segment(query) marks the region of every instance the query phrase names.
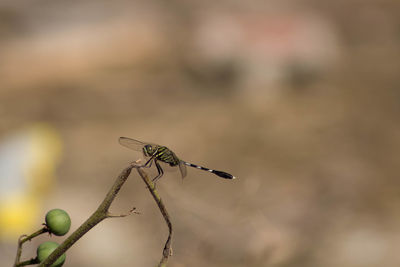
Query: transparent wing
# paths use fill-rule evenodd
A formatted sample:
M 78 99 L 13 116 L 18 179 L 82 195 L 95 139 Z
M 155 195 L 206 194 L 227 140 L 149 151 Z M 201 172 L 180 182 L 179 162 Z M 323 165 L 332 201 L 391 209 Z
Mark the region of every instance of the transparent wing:
M 137 140 L 126 137 L 120 137 L 119 140 L 119 142 L 121 145 L 133 150 L 138 151 L 142 151 L 143 148 L 147 143 L 142 142 Z
M 182 180 L 187 174 L 187 171 L 186 166 L 182 161 L 179 163 L 179 168 L 182 176 Z

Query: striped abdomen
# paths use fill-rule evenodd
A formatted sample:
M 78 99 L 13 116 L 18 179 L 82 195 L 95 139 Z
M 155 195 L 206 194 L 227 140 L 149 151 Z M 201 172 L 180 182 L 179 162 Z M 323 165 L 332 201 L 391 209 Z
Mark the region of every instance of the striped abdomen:
M 200 166 L 191 163 L 185 162 L 183 160 L 183 162 L 185 165 L 199 169 L 210 172 L 220 177 L 227 179 L 234 179 L 236 178 L 232 175 L 228 173 L 222 171 L 214 170 Z

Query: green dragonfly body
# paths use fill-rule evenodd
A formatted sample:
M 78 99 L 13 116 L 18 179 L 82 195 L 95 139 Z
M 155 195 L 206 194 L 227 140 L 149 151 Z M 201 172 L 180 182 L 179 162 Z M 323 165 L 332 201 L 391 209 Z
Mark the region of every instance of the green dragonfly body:
M 143 142 L 133 139 L 125 137 L 119 137 L 119 143 L 124 146 L 133 150 L 137 151 L 141 151 L 148 160 L 142 167 L 150 167 L 154 161 L 157 169 L 158 175 L 152 180 L 155 181 L 161 178 L 164 172 L 159 163 L 162 162 L 167 164 L 172 167 L 179 167 L 183 179 L 187 173 L 186 166 L 194 167 L 195 168 L 210 172 L 222 178 L 229 179 L 235 179 L 235 177 L 228 173 L 221 171 L 214 170 L 190 163 L 184 161 L 179 159 L 174 152 L 169 149 L 165 146 L 161 146 L 156 144 Z

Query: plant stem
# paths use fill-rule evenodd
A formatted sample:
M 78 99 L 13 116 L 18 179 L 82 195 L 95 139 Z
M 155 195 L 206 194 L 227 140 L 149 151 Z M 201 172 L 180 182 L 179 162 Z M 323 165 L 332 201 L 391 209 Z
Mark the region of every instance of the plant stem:
M 139 174 L 147 186 L 147 187 L 157 204 L 164 218 L 169 230 L 169 234 L 163 250 L 162 257 L 158 266 L 161 267 L 165 267 L 169 258 L 172 254 L 171 244 L 172 238 L 172 225 L 167 211 L 159 195 L 155 188 L 155 185 L 149 178 L 142 168 L 142 166 L 132 164 L 123 170 L 116 180 L 104 199 L 95 212 L 55 250 L 38 266 L 40 267 L 49 266 L 52 264 L 86 233 L 104 219 L 114 217 L 123 217 L 127 214 L 115 216 L 109 213 L 109 209 L 116 196 L 131 173 L 132 168 L 136 168 Z M 18 247 L 16 259 L 14 266 L 15 267 L 38 263 L 36 258 L 23 262 L 19 262 L 22 250 L 22 244 L 27 241 L 49 230 L 45 227 L 27 237 L 20 237 L 18 243 Z M 133 208 L 131 212 L 135 211 Z
M 64 253 L 76 242 L 86 233 L 96 225 L 106 218 L 112 217 L 108 215 L 108 210 L 111 204 L 115 198 L 122 186 L 126 181 L 129 176 L 134 165 L 131 165 L 123 170 L 116 180 L 115 182 L 98 208 L 84 223 L 75 231 L 55 250 L 49 255 L 49 257 L 40 264 L 39 267 L 49 266 L 53 263 Z
M 32 259 L 18 263 L 16 266 L 19 267 L 29 265 L 38 264 L 39 262 L 37 258 L 32 258 Z
M 22 262 L 20 262 L 20 258 L 22 253 L 22 245 L 27 241 L 29 241 L 38 236 L 44 233 L 48 232 L 48 231 L 47 227 L 44 227 L 39 230 L 28 236 L 23 235 L 18 239 L 17 252 L 15 261 L 14 266 L 24 266 L 19 264 L 22 264 Z M 24 264 L 26 262 L 25 260 Z M 32 262 L 31 264 L 33 264 Z M 27 265 L 26 263 L 25 265 Z
M 163 250 L 163 252 L 161 260 L 158 266 L 163 267 L 167 265 L 168 260 L 172 253 L 171 245 L 172 239 L 172 224 L 169 216 L 165 206 L 162 201 L 155 188 L 155 184 L 149 179 L 148 175 L 144 172 L 142 168 L 137 168 L 137 170 L 139 174 L 142 178 L 157 204 L 165 220 L 169 230 L 169 234 Z

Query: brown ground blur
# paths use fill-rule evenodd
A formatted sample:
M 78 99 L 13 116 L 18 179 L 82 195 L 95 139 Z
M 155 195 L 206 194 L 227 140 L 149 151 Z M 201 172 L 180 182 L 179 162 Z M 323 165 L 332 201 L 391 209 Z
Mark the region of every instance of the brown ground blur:
M 121 135 L 167 145 L 184 160 L 233 173 L 239 179 L 230 181 L 193 169 L 188 169 L 188 176 L 182 184 L 178 173 L 169 171 L 157 185 L 172 218 L 175 233 L 170 267 L 197 266 L 318 266 L 331 267 L 400 266 L 400 184 L 399 180 L 400 116 L 400 6 L 396 0 L 378 1 L 283 1 L 278 4 L 268 1 L 241 4 L 224 1 L 216 4 L 212 1 L 147 1 L 116 1 L 32 1 L 18 4 L 14 0 L 0 3 L 0 138 L 30 123 L 47 122 L 57 129 L 63 138 L 64 154 L 57 172 L 58 184 L 42 211 L 59 206 L 68 210 L 73 220 L 72 230 L 79 226 L 97 206 L 117 175 L 137 155 L 118 144 L 116 139 Z M 66 266 L 153 266 L 158 262 L 167 234 L 167 229 L 154 203 L 135 172 L 123 189 L 113 208 L 116 213 L 128 211 L 134 205 L 142 214 L 120 219 L 107 220 L 91 231 L 68 252 Z M 2 244 L 1 266 L 10 266 L 14 256 L 14 244 Z M 31 244 L 26 246 L 24 257 L 30 257 L 35 247 Z

